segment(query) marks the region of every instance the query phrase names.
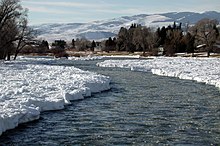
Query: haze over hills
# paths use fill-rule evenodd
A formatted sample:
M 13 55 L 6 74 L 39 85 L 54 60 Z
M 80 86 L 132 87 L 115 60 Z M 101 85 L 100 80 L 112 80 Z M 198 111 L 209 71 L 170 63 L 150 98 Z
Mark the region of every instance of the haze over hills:
M 47 40 L 51 42 L 58 39 L 62 39 L 67 41 L 71 41 L 74 38 L 85 38 L 91 40 L 99 40 L 107 38 L 116 36 L 121 27 L 128 27 L 133 23 L 141 24 L 141 25 L 155 28 L 165 26 L 172 24 L 171 25 L 175 22 L 180 23 L 180 22 L 184 25 L 188 24 L 192 25 L 204 18 L 215 19 L 217 19 L 220 23 L 220 13 L 215 11 L 210 11 L 202 13 L 186 12 L 175 12 L 159 14 L 150 14 L 152 15 L 143 14 L 131 16 L 126 16 L 107 20 L 103 20 L 86 23 L 74 23 L 58 24 L 60 23 L 54 24 L 45 24 L 32 26 L 34 30 L 37 30 L 39 39 L 43 39 Z

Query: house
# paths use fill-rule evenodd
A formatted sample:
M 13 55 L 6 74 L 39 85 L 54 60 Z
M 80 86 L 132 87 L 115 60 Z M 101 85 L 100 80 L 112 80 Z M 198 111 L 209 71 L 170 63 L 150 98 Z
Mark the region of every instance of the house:
M 101 52 L 103 47 L 102 48 L 102 43 L 100 42 L 96 42 L 96 47 L 94 47 L 94 51 L 97 52 Z
M 159 46 L 158 49 L 158 55 L 160 56 L 164 55 L 164 47 L 163 46 Z

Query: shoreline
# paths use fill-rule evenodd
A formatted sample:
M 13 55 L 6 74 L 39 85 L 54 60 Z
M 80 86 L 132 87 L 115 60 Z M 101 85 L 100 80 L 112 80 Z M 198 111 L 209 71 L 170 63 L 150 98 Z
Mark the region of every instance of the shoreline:
M 159 57 L 151 60 L 137 60 L 139 61 L 131 60 L 108 60 L 97 64 L 98 66 L 103 67 L 111 67 L 128 68 L 134 71 L 150 72 L 157 75 L 164 76 L 175 77 L 181 79 L 192 80 L 203 83 L 211 85 L 213 85 L 219 89 L 220 89 L 220 58 L 195 58 L 173 57 Z
M 158 55 L 160 56 L 156 56 L 150 55 L 147 51 L 145 56 L 143 56 L 143 52 L 136 52 L 132 53 L 124 51 L 120 52 L 116 51 L 105 52 L 105 51 L 94 52 L 90 51 L 71 51 L 67 50 L 66 52 L 69 56 L 70 57 L 80 57 L 95 56 L 99 56 L 116 57 L 125 56 L 129 57 L 133 56 L 137 57 L 138 55 L 141 59 L 142 58 L 148 57 L 146 58 L 153 57 L 167 57 L 169 56 L 164 56 Z M 207 58 L 207 52 L 200 52 L 198 53 L 177 53 L 173 56 L 171 57 L 181 57 L 192 58 L 196 57 Z M 29 54 L 21 54 L 18 56 L 43 56 L 54 57 L 54 54 L 50 53 L 45 53 L 41 54 L 37 53 L 33 53 Z M 220 53 L 211 53 L 209 58 L 220 58 Z

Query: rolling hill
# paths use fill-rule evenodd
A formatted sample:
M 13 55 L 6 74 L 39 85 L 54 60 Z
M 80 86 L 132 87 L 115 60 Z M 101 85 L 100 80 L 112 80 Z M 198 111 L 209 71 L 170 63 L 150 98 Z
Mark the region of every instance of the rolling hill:
M 104 39 L 110 37 L 116 36 L 116 35 L 121 27 L 128 27 L 133 23 L 142 24 L 140 25 L 151 27 L 158 28 L 156 27 L 166 26 L 174 23 L 174 21 L 178 23 L 182 23 L 184 28 L 184 25 L 188 23 L 192 25 L 204 18 L 215 19 L 219 20 L 220 22 L 220 13 L 215 11 L 210 11 L 202 13 L 188 12 L 177 12 L 158 14 L 150 14 L 152 15 L 143 14 L 131 16 L 126 16 L 112 19 L 106 20 L 95 21 L 87 23 L 71 23 L 59 24 L 61 23 L 53 24 L 47 24 L 35 25 L 31 27 L 38 32 L 38 38 L 48 40 L 49 42 L 53 41 L 57 39 L 62 39 L 68 41 L 72 40 L 74 38 L 85 38 L 91 40 L 99 40 Z

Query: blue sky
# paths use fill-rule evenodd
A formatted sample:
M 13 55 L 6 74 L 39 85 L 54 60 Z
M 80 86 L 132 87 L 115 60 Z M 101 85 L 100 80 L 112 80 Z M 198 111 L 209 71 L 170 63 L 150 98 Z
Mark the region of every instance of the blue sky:
M 180 2 L 179 0 L 119 0 L 22 0 L 22 6 L 29 9 L 29 24 L 52 23 L 64 23 L 69 22 L 74 23 L 79 22 L 87 22 L 112 18 L 116 18 L 122 16 L 129 16 L 139 14 L 151 14 L 169 12 L 181 12 L 186 11 L 195 12 L 216 11 L 220 12 L 220 0 L 184 0 Z

